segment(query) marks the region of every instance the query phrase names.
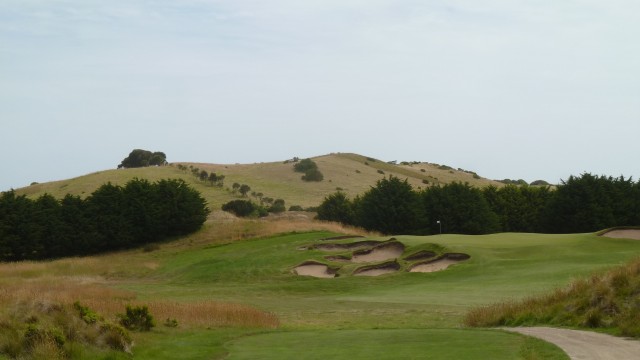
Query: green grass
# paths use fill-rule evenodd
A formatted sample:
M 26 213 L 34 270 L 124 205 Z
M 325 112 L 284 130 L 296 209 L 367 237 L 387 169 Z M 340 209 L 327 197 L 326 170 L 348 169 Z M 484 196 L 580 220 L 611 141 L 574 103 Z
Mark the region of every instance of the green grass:
M 124 294 L 135 294 L 136 303 L 170 301 L 186 304 L 207 300 L 245 304 L 277 315 L 281 324 L 279 330 L 180 326 L 176 329 L 158 328 L 147 334 L 135 334 L 134 358 L 217 358 L 228 354 L 233 358 L 244 358 L 260 352 L 263 358 L 287 358 L 287 350 L 299 354 L 324 344 L 338 344 L 316 352 L 331 357 L 331 351 L 348 350 L 346 338 L 354 342 L 353 348 L 365 353 L 377 346 L 390 350 L 378 351 L 378 355 L 398 358 L 418 356 L 426 351 L 437 351 L 438 358 L 473 359 L 476 352 L 463 353 L 464 344 L 492 353 L 484 358 L 562 358 L 554 348 L 522 336 L 494 330 L 462 330 L 464 314 L 476 306 L 537 295 L 565 285 L 576 279 L 624 263 L 638 255 L 639 241 L 599 237 L 591 234 L 552 235 L 510 233 L 481 236 L 446 235 L 428 236 L 394 236 L 406 246 L 405 255 L 425 249 L 469 254 L 471 258 L 444 271 L 435 273 L 398 273 L 376 277 L 343 276 L 331 279 L 296 276 L 291 269 L 306 260 L 322 261 L 339 266 L 323 259 L 327 252 L 316 250 L 298 250 L 304 246 L 326 242 L 322 239 L 336 234 L 328 232 L 293 233 L 221 244 L 212 240 L 218 226 L 211 223 L 200 233 L 173 243 L 162 244 L 159 250 L 147 253 L 135 250 L 88 259 L 66 260 L 28 264 L 23 267 L 9 264 L 0 266 L 3 285 L 19 286 L 20 282 L 28 278 L 27 284 L 40 281 L 53 282 L 52 278 L 72 281 L 80 270 L 83 279 L 100 279 Z M 343 358 L 358 358 L 347 351 Z M 389 237 L 368 238 L 385 241 Z M 280 343 L 289 345 L 284 348 L 276 347 Z M 352 239 L 339 242 L 359 241 L 364 239 Z
M 388 359 L 491 359 L 496 360 L 505 359 L 569 359 L 553 345 L 497 331 L 476 331 L 452 329 L 402 329 L 398 330 L 357 330 L 278 332 L 247 337 L 232 341 L 228 346 L 230 360 L 253 359 L 298 359 L 302 357 L 306 359 L 349 359 L 353 360 Z

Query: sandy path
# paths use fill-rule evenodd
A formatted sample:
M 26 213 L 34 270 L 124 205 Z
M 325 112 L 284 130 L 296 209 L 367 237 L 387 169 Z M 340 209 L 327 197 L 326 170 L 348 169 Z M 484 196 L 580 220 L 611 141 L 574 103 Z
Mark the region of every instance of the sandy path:
M 542 339 L 556 345 L 566 352 L 569 357 L 573 360 L 635 360 L 640 359 L 640 341 L 634 340 L 630 340 L 609 335 L 586 331 L 541 327 L 519 327 L 517 328 L 502 328 L 503 330 L 515 332 Z

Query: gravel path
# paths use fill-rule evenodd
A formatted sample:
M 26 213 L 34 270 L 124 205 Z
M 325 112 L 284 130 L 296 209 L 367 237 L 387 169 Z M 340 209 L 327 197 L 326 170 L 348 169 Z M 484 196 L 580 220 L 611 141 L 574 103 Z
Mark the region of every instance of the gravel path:
M 636 360 L 640 359 L 640 341 L 634 340 L 630 340 L 609 335 L 586 331 L 563 329 L 544 327 L 520 327 L 518 328 L 503 328 L 503 330 L 515 332 L 542 339 L 556 345 L 565 351 L 572 360 Z

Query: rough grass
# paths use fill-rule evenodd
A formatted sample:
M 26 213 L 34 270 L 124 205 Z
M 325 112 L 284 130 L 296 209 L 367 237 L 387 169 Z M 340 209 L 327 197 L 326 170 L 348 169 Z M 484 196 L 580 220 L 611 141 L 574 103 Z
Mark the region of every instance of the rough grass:
M 588 278 L 576 280 L 566 287 L 557 289 L 544 295 L 529 298 L 519 301 L 509 301 L 476 308 L 470 311 L 464 319 L 465 324 L 472 327 L 513 326 L 548 324 L 558 326 L 589 328 L 599 328 L 618 335 L 634 337 L 640 337 L 640 257 L 626 265 L 614 268 L 605 273 L 595 274 Z

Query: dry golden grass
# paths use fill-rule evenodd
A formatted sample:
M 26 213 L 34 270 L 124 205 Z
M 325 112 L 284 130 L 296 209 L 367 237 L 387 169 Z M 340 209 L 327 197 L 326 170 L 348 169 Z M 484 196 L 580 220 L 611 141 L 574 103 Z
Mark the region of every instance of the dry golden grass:
M 155 251 L 147 252 L 142 249 L 137 249 L 91 257 L 71 258 L 41 262 L 28 261 L 0 264 L 0 307 L 4 308 L 22 302 L 70 305 L 77 301 L 108 318 L 115 318 L 116 314 L 124 312 L 126 305 L 147 305 L 159 324 L 168 318 L 176 319 L 181 327 L 213 327 L 228 326 L 274 328 L 280 323 L 275 315 L 244 305 L 207 301 L 181 303 L 172 301 L 139 301 L 135 292 L 118 289 L 118 285 L 151 273 L 162 265 L 163 258 L 186 248 L 195 249 L 213 244 L 227 243 L 249 238 L 262 237 L 291 232 L 324 231 L 342 234 L 374 236 L 380 235 L 356 228 L 346 227 L 337 223 L 315 221 L 306 216 L 290 215 L 286 216 L 248 220 L 229 217 L 219 220 L 209 220 L 201 230 L 190 236 L 171 242 L 160 244 Z
M 250 186 L 252 192 L 261 192 L 265 196 L 286 201 L 286 206 L 298 205 L 303 207 L 318 206 L 325 197 L 340 189 L 352 198 L 367 191 L 384 177 L 392 175 L 407 180 L 416 189 L 436 184 L 443 184 L 451 182 L 468 182 L 473 186 L 481 187 L 489 185 L 502 186 L 502 184 L 491 180 L 473 177 L 470 173 L 457 170 L 443 170 L 434 164 L 424 163 L 405 165 L 393 165 L 381 160 L 373 161 L 361 155 L 336 153 L 313 158 L 324 175 L 324 182 L 306 182 L 301 180 L 301 174 L 293 171 L 293 164 L 282 161 L 250 164 L 223 164 L 181 163 L 209 172 L 215 172 L 226 176 L 224 189 L 213 187 L 199 181 L 188 171 L 184 172 L 173 166 L 110 170 L 102 171 L 70 179 L 33 185 L 16 190 L 18 194 L 23 194 L 34 198 L 47 193 L 59 198 L 63 197 L 68 193 L 84 197 L 90 194 L 103 184 L 109 182 L 119 185 L 123 185 L 134 177 L 155 181 L 168 178 L 182 178 L 202 194 L 212 210 L 220 209 L 221 205 L 239 197 L 226 189 L 234 183 L 246 184 Z M 429 181 L 428 185 L 423 183 L 423 179 Z
M 118 313 L 124 313 L 126 305 L 138 306 L 146 305 L 159 324 L 168 318 L 177 320 L 181 327 L 245 327 L 276 328 L 279 324 L 278 318 L 274 314 L 265 312 L 246 305 L 209 301 L 182 303 L 171 301 L 141 301 L 136 299 L 136 294 L 130 291 L 116 289 L 93 283 L 94 279 L 75 279 L 60 277 L 43 277 L 43 278 L 24 282 L 4 285 L 0 291 L 0 306 L 7 308 L 15 304 L 23 303 L 40 304 L 55 304 L 70 305 L 77 301 L 95 311 L 108 319 L 115 319 Z

